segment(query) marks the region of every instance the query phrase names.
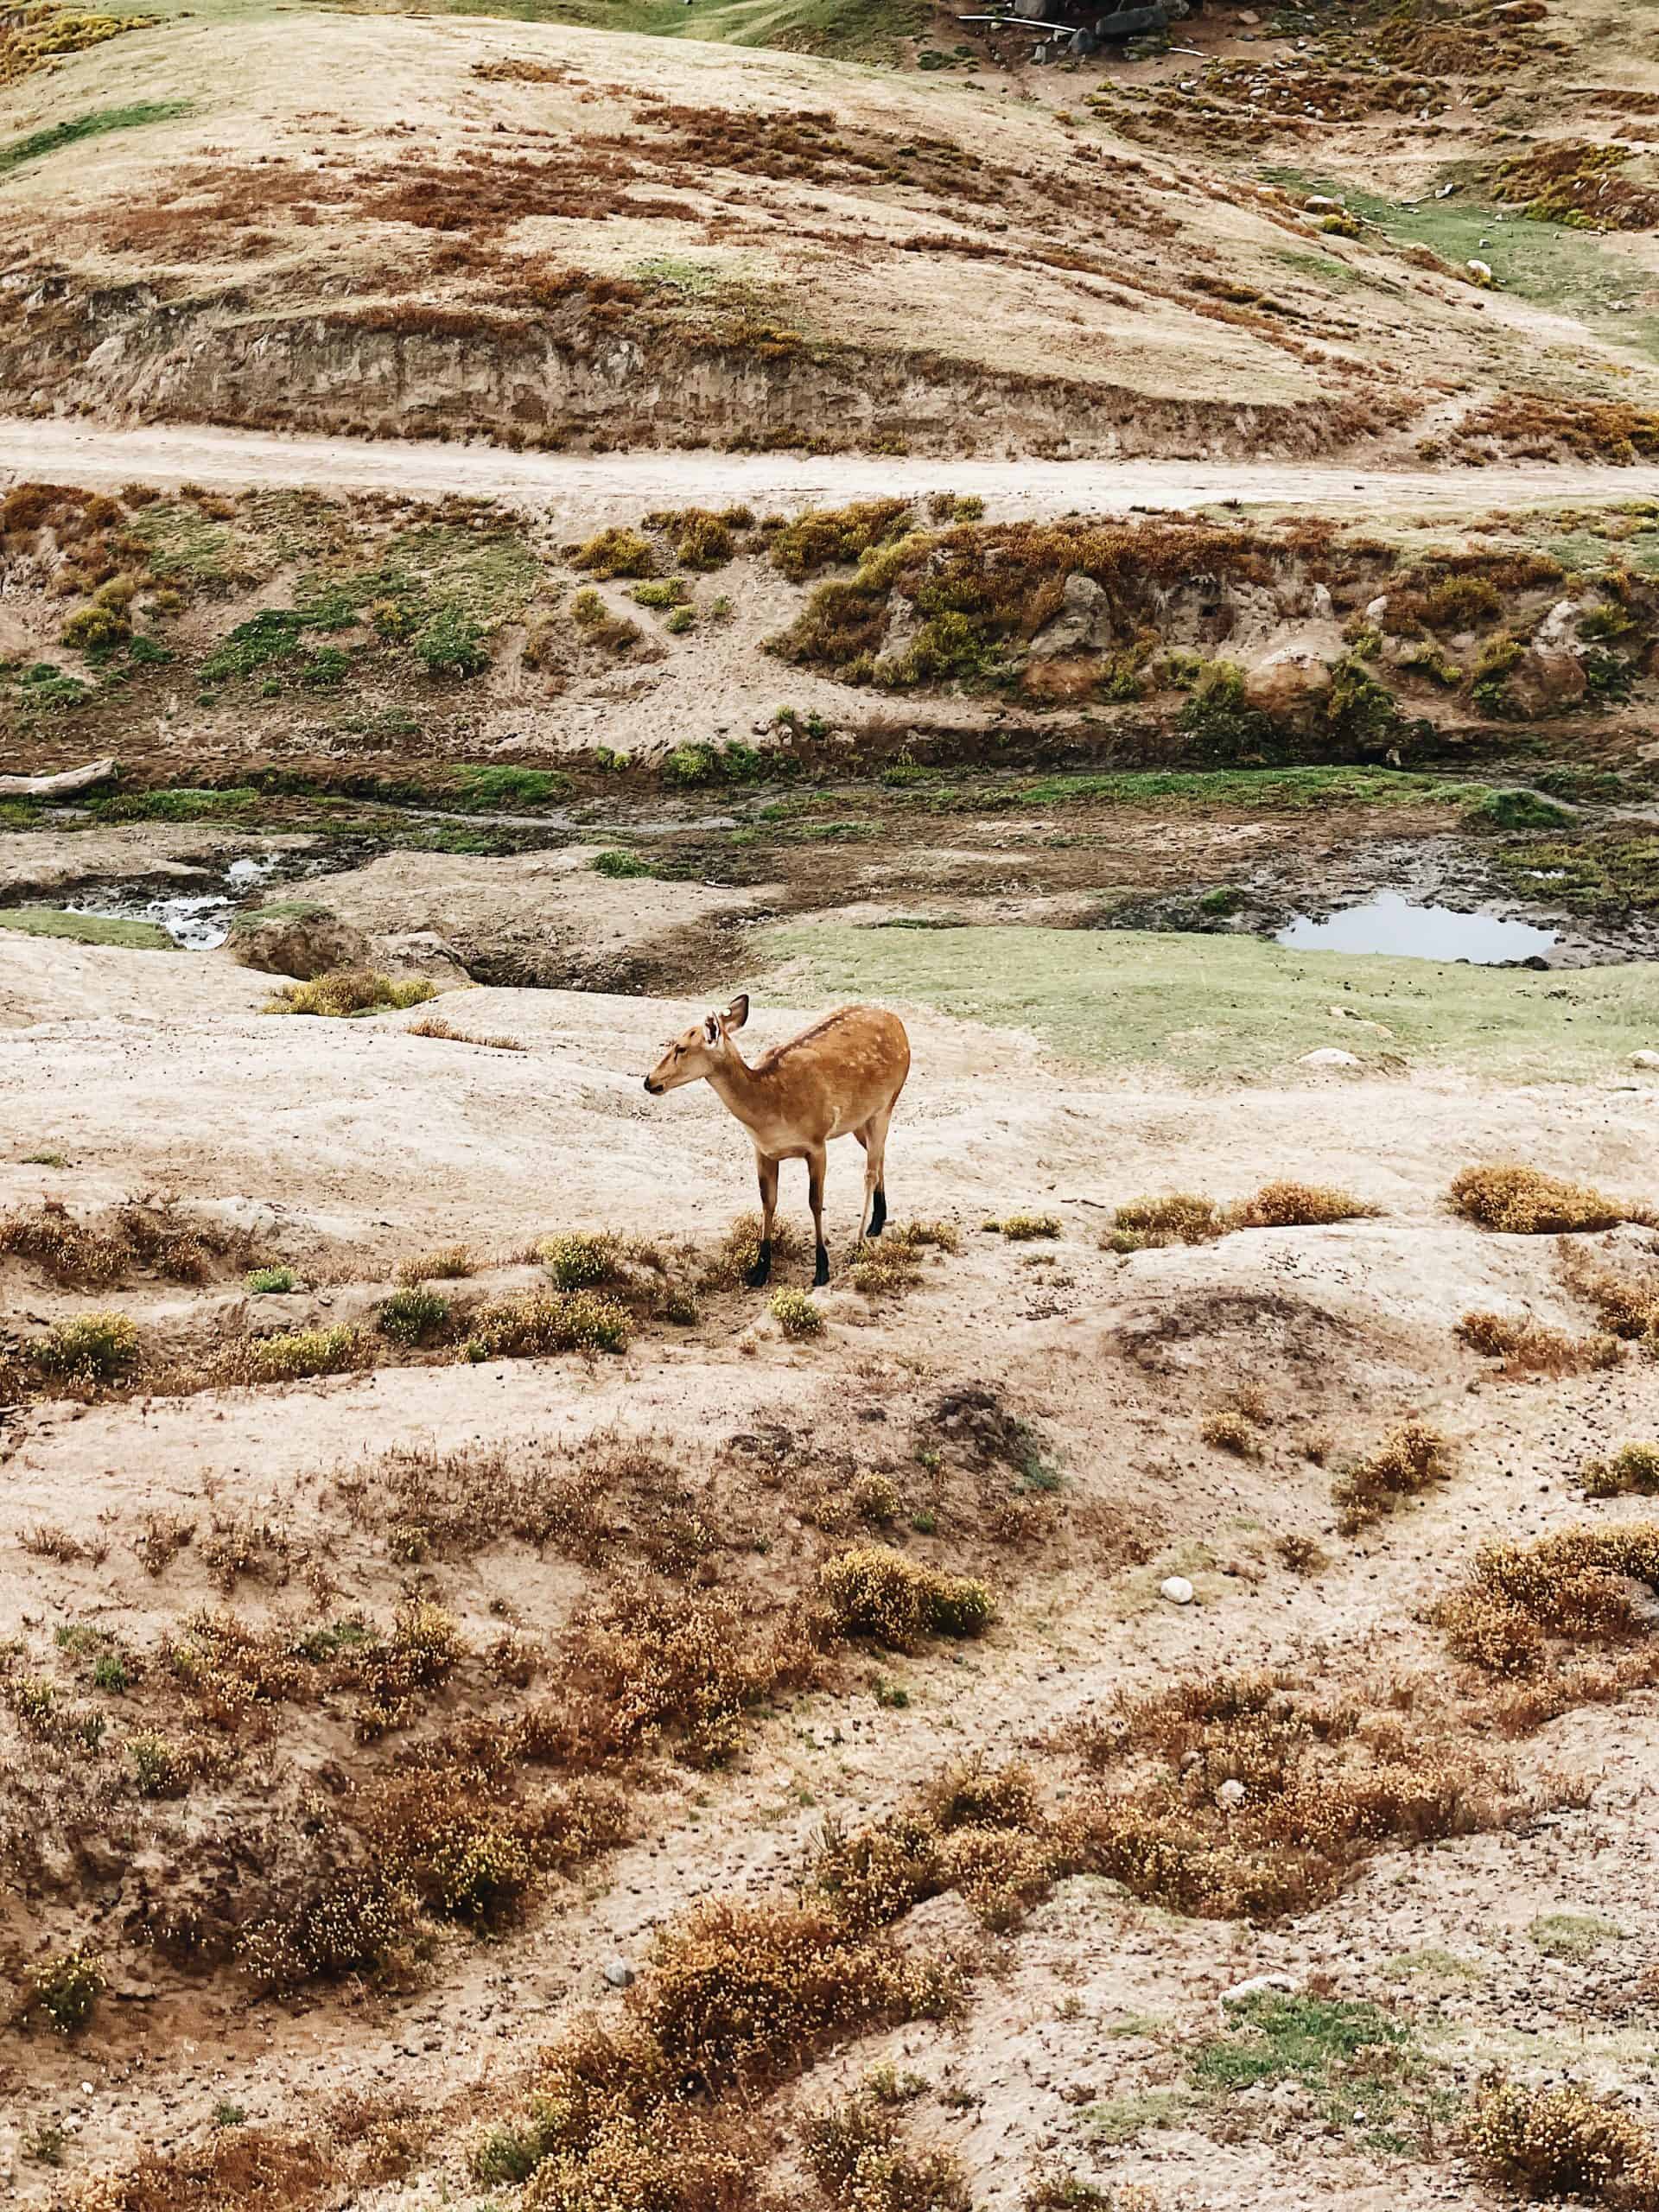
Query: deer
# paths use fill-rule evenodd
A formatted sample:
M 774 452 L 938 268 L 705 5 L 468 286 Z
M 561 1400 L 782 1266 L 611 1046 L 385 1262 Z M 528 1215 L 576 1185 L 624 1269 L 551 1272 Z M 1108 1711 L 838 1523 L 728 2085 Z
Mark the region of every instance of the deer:
M 762 1228 L 758 1256 L 744 1279 L 751 1288 L 762 1287 L 769 1281 L 780 1163 L 786 1159 L 804 1159 L 815 1236 L 815 1287 L 830 1281 L 823 1210 L 828 1143 L 850 1133 L 865 1152 L 864 1195 L 858 1241 L 879 1236 L 886 1223 L 885 1149 L 890 1119 L 910 1070 L 910 1046 L 905 1027 L 892 1012 L 867 1003 L 842 1007 L 753 1061 L 746 1063 L 732 1038 L 747 1021 L 750 1001 L 746 993 L 669 1044 L 643 1085 L 652 1096 L 705 1079 L 753 1141 L 762 1210 Z

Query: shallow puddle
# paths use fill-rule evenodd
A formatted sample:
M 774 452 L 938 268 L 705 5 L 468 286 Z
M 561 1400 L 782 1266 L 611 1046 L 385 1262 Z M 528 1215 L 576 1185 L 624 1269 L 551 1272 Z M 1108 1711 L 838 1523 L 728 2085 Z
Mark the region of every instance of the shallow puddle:
M 161 926 L 182 950 L 213 950 L 226 942 L 236 908 L 274 874 L 281 864 L 279 856 L 262 859 L 245 858 L 233 862 L 225 870 L 220 890 L 179 892 L 157 897 L 148 887 L 116 885 L 80 891 L 66 900 L 66 911 L 115 918 L 147 921 Z
M 1560 932 L 1482 912 L 1465 912 L 1439 905 L 1412 902 L 1395 892 L 1383 892 L 1363 902 L 1341 910 L 1320 920 L 1300 915 L 1275 934 L 1275 942 L 1291 948 L 1409 957 L 1438 961 L 1497 964 L 1546 956 L 1556 944 Z

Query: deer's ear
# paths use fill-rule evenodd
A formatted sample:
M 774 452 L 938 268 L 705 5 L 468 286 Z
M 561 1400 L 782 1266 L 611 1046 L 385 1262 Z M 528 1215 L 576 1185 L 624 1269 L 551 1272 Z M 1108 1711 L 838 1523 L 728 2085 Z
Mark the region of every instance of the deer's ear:
M 705 1039 L 709 1045 L 713 1046 L 719 1041 L 721 1032 L 719 1017 L 711 1012 L 705 1019 L 704 1028 Z
M 727 1010 L 723 1019 L 723 1026 L 729 1030 L 741 1029 L 746 1023 L 748 1017 L 750 1001 L 747 993 L 735 998 Z

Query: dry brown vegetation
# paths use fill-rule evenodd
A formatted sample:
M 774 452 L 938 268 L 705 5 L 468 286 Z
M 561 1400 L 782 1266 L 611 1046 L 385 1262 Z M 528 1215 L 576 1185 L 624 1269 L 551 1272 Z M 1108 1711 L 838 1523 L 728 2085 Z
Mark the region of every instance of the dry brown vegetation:
M 1118 1207 L 1105 1241 L 1110 1249 L 1124 1252 L 1173 1243 L 1200 1244 L 1242 1230 L 1329 1225 L 1353 1219 L 1376 1217 L 1382 1210 L 1338 1189 L 1282 1179 L 1265 1185 L 1251 1198 L 1227 1204 L 1198 1194 L 1180 1192 L 1128 1201 Z
M 1659 1526 L 1629 1522 L 1614 1528 L 1573 1528 L 1529 1543 L 1498 1541 L 1483 1549 L 1470 1576 L 1440 1605 L 1439 1617 L 1453 1652 L 1490 1673 L 1522 1677 L 1559 1669 L 1556 1644 L 1596 1642 L 1617 1645 L 1642 1639 L 1652 1627 L 1659 1590 Z M 1652 1659 L 1639 1649 L 1635 1656 L 1644 1676 Z M 1600 1694 L 1618 1694 L 1620 1681 Z M 1586 1680 L 1580 1675 L 1574 1686 L 1585 1692 Z
M 211 1280 L 216 1267 L 239 1272 L 256 1263 L 257 1249 L 249 1233 L 187 1217 L 175 1199 L 145 1198 L 127 1200 L 102 1226 L 75 1217 L 60 1200 L 47 1200 L 33 1211 L 14 1211 L 0 1218 L 0 1257 L 11 1257 L 37 1268 L 55 1285 L 67 1289 L 119 1288 L 137 1273 L 179 1282 L 199 1283 Z
M 1586 1495 L 1595 1499 L 1624 1495 L 1659 1496 L 1659 1444 L 1626 1443 L 1607 1458 L 1593 1459 L 1585 1465 L 1580 1478 Z
M 1447 1478 L 1452 1468 L 1452 1452 L 1446 1440 L 1438 1430 L 1418 1418 L 1398 1424 L 1374 1453 L 1348 1467 L 1333 1486 L 1332 1497 L 1339 1510 L 1339 1525 L 1344 1534 L 1352 1534 L 1395 1510 L 1402 1502 Z
M 1446 1196 L 1452 1209 L 1483 1228 L 1516 1235 L 1549 1235 L 1605 1230 L 1629 1222 L 1649 1227 L 1659 1225 L 1659 1214 L 1645 1205 L 1614 1199 L 1589 1186 L 1574 1184 L 1516 1162 L 1466 1169 L 1454 1179 Z
M 1460 1318 L 1455 1333 L 1474 1351 L 1500 1363 L 1500 1372 L 1508 1377 L 1534 1375 L 1560 1376 L 1608 1369 L 1618 1364 L 1624 1354 L 1618 1338 L 1608 1332 L 1578 1338 L 1529 1317 L 1516 1318 L 1491 1311 L 1472 1310 Z
M 1576 2083 L 1529 2088 L 1498 2076 L 1480 2085 L 1463 2127 L 1463 2139 L 1472 2158 L 1488 2176 L 1538 2198 L 1559 2198 L 1616 2209 L 1616 2212 L 1653 2212 L 1659 2204 L 1659 2140 L 1628 2107 Z

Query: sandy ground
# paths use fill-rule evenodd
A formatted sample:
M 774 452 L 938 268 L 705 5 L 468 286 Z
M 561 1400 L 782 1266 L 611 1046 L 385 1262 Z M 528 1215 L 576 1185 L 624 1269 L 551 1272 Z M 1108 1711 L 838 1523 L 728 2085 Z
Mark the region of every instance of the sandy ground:
M 48 2119 L 70 2125 L 68 2177 L 200 2134 L 227 2101 L 256 2120 L 302 2124 L 344 2086 L 442 2107 L 453 2123 L 398 2202 L 453 2201 L 475 2126 L 509 2107 L 538 2044 L 604 1990 L 599 1967 L 699 1896 L 768 1895 L 802 1859 L 824 1814 L 887 1810 L 950 1750 L 1020 1752 L 1115 1693 L 1218 1665 L 1435 1664 L 1423 1609 L 1484 1535 L 1535 1534 L 1578 1516 L 1567 1477 L 1591 1452 L 1659 1427 L 1659 1370 L 1649 1363 L 1554 1384 L 1496 1385 L 1451 1335 L 1464 1309 L 1492 1305 L 1578 1326 L 1550 1240 L 1487 1237 L 1443 1211 L 1445 1182 L 1465 1161 L 1513 1154 L 1621 1189 L 1644 1184 L 1659 1134 L 1654 1096 L 1607 1087 L 1501 1090 L 1451 1077 L 1398 1083 L 1185 1092 L 1161 1077 L 1056 1079 L 1031 1039 L 906 1008 L 916 1058 L 888 1153 L 894 1211 L 954 1219 L 968 1243 L 907 1305 L 876 1315 L 842 1276 L 859 1186 L 846 1147 L 831 1154 L 827 1336 L 804 1351 L 781 1342 L 758 1299 L 590 1369 L 569 1359 L 411 1369 L 202 1399 L 44 1408 L 12 1422 L 0 1505 L 0 1635 L 73 1617 L 143 1638 L 213 1596 L 188 1554 L 158 1583 L 139 1572 L 122 1534 L 150 1511 L 283 1513 L 299 1534 L 327 1530 L 332 1572 L 350 1589 L 386 1586 L 381 1539 L 330 1520 L 329 1474 L 400 1443 L 525 1451 L 608 1428 L 686 1443 L 781 1421 L 823 1452 L 867 1451 L 942 1387 L 985 1380 L 1053 1437 L 1077 1494 L 1149 1516 L 1167 1551 L 1146 1567 L 1101 1573 L 1085 1549 L 1008 1595 L 1003 1623 L 982 1648 L 903 1662 L 910 1710 L 819 1695 L 765 1726 L 728 1776 L 666 1775 L 637 1842 L 581 1884 L 560 1885 L 498 1944 L 446 1942 L 423 1988 L 406 1999 L 257 2004 L 123 1955 L 95 2037 L 0 2036 L 0 2079 L 22 2142 Z M 604 995 L 480 990 L 444 1001 L 470 1030 L 512 1032 L 522 1055 L 403 1038 L 404 1014 L 352 1024 L 281 1020 L 256 1012 L 267 984 L 220 960 L 98 951 L 0 936 L 0 1206 L 56 1196 L 87 1211 L 147 1188 L 349 1252 L 369 1280 L 414 1246 L 459 1235 L 494 1253 L 567 1226 L 711 1238 L 750 1198 L 747 1142 L 707 1090 L 649 1099 L 639 1081 L 664 1036 L 702 1008 Z M 1078 2174 L 1152 2183 L 1160 2206 L 1422 2207 L 1469 2185 L 1257 2098 L 1223 2128 L 1196 2109 L 1108 2149 L 1090 2120 L 1100 2103 L 1181 2081 L 1180 2049 L 1213 2027 L 1218 1992 L 1262 1970 L 1406 2009 L 1460 2085 L 1497 2054 L 1533 2073 L 1559 2063 L 1626 2085 L 1634 1972 L 1652 1957 L 1654 1712 L 1640 1702 L 1619 1714 L 1568 1714 L 1524 1758 L 1586 1776 L 1585 1803 L 1527 1830 L 1380 1858 L 1339 1904 L 1277 1930 L 1171 1920 L 1091 1881 L 1067 1885 L 1001 1952 L 961 2025 L 870 2039 L 811 2077 L 808 2104 L 883 2056 L 919 2069 L 931 2084 L 916 2127 L 962 2153 L 986 2212 L 1012 2212 L 1033 2172 L 1058 2154 Z M 1096 1243 L 1117 1200 L 1172 1185 L 1236 1196 L 1278 1174 L 1341 1183 L 1386 1210 L 1379 1219 L 1114 1259 Z M 1332 1539 L 1328 1479 L 1288 1445 L 1309 1421 L 1366 1438 L 1408 1408 L 1440 1421 L 1460 1447 L 1458 1479 L 1380 1534 Z M 471 1625 L 509 1604 L 536 1630 L 556 1630 L 580 1592 L 568 1563 L 501 1546 L 429 1581 Z M 1233 1461 L 1198 1441 L 1199 1414 L 1246 1380 L 1272 1400 L 1276 1435 L 1263 1462 Z M 1529 1926 L 1560 1910 L 1610 1915 L 1629 1934 L 1615 1963 L 1542 1967 Z M 234 1294 L 149 1287 L 103 1297 L 163 1332 L 236 1315 Z M 112 1548 L 105 1566 L 24 1557 L 16 1539 L 42 1518 Z M 983 1216 L 1052 1210 L 1064 1235 L 1036 1253 L 980 1231 Z M 1467 1975 L 1422 1994 L 1396 1962 L 1437 1946 L 1468 1962 Z M 1332 1547 L 1313 1580 L 1287 1573 L 1269 1539 L 1298 1529 Z M 19 1315 L 77 1307 L 13 1266 L 0 1287 Z M 746 1041 L 764 1047 L 817 1011 L 759 1002 Z M 350 1287 L 281 1302 L 289 1319 L 339 1318 Z M 1173 1563 L 1197 1579 L 1200 1603 L 1178 1613 L 1154 1594 Z M 41 2198 L 54 2177 L 22 2160 L 23 2202 Z
M 734 504 L 794 510 L 877 497 L 921 498 L 936 490 L 982 497 L 991 519 L 1128 512 L 1137 505 L 1191 510 L 1235 499 L 1253 505 L 1316 508 L 1335 513 L 1466 514 L 1473 499 L 1487 508 L 1659 496 L 1659 467 L 1561 464 L 1496 465 L 1472 471 L 1438 468 L 1374 470 L 1282 462 L 916 460 L 837 455 L 832 461 L 785 454 L 622 453 L 597 456 L 509 452 L 482 444 L 368 441 L 159 424 L 117 429 L 83 422 L 0 420 L 0 483 L 42 479 L 99 488 L 135 481 L 172 489 L 187 481 L 224 492 L 270 485 L 491 497 L 543 510 L 573 531 L 659 505 Z

